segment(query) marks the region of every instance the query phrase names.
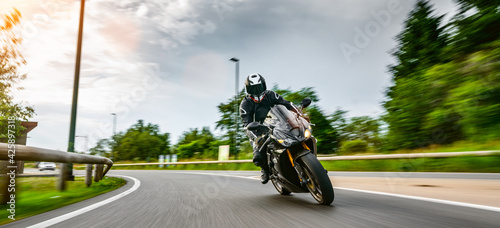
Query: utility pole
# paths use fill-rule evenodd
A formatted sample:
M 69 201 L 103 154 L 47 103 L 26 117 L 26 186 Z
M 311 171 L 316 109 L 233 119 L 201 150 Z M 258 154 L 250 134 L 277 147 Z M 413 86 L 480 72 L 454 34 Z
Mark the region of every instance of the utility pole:
M 68 146 L 68 152 L 74 152 L 75 135 L 77 111 L 78 95 L 79 84 L 81 56 L 82 42 L 83 30 L 84 18 L 85 0 L 81 0 L 80 18 L 79 23 L 79 28 L 77 48 L 76 62 L 75 69 L 74 83 L 73 92 L 72 105 L 70 125 L 69 139 Z M 63 166 L 67 166 L 67 169 L 62 169 L 62 171 L 66 170 L 66 174 L 61 172 L 61 176 L 66 176 L 68 180 L 74 181 L 73 170 L 73 163 L 64 163 Z

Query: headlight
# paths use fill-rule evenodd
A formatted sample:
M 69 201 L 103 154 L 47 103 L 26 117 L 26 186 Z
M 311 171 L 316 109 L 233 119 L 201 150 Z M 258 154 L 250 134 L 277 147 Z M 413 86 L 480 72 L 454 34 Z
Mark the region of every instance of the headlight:
M 284 139 L 286 140 L 280 139 L 278 140 L 277 140 L 280 144 L 286 147 L 288 147 L 292 145 L 294 141 L 289 139 Z
M 307 129 L 304 131 L 304 135 L 307 140 L 311 135 L 311 131 Z

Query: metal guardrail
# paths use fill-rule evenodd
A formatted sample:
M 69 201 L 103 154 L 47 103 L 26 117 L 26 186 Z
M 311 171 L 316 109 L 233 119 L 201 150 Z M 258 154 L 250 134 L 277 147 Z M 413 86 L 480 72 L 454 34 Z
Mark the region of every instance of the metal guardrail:
M 107 165 L 106 169 L 102 173 L 102 177 L 106 174 L 113 165 L 113 161 L 107 158 L 98 156 L 80 154 L 54 150 L 39 148 L 35 147 L 31 147 L 15 144 L 15 161 L 40 161 L 51 162 L 70 163 L 93 164 L 103 164 Z M 8 152 L 9 151 L 8 144 L 4 143 L 0 143 L 0 160 L 10 160 Z
M 226 161 L 206 161 L 186 162 L 175 162 L 155 163 L 140 163 L 120 164 L 116 164 L 113 166 L 136 166 L 155 165 L 183 165 L 202 164 L 211 164 L 230 163 L 249 163 L 254 162 L 251 160 L 230 160 Z
M 348 160 L 372 160 L 395 159 L 403 159 L 426 158 L 439 158 L 446 157 L 469 156 L 481 156 L 500 155 L 500 151 L 476 151 L 472 152 L 447 152 L 425 153 L 398 154 L 371 155 L 349 156 L 318 157 L 318 160 L 323 161 Z M 134 166 L 157 165 L 187 165 L 206 164 L 241 163 L 252 163 L 252 160 L 230 160 L 226 161 L 207 161 L 185 162 L 175 162 L 153 163 L 140 163 L 120 164 L 116 164 L 113 166 Z
M 15 178 L 17 174 L 17 166 L 12 162 L 23 161 L 36 161 L 55 162 L 62 163 L 61 168 L 59 182 L 59 190 L 66 190 L 66 181 L 68 177 L 68 163 L 74 163 L 87 164 L 86 178 L 85 182 L 87 186 L 90 186 L 92 182 L 92 176 L 93 164 L 96 164 L 96 167 L 94 177 L 94 181 L 97 182 L 103 178 L 113 165 L 112 160 L 104 157 L 80 154 L 54 150 L 26 146 L 15 144 L 0 143 L 0 166 L 2 181 L 0 181 L 0 193 L 2 196 L 0 200 L 0 204 L 5 204 L 11 201 L 8 187 L 10 183 L 15 183 Z M 106 169 L 104 171 L 104 165 L 106 165 Z
M 447 157 L 470 156 L 481 156 L 500 155 L 500 151 L 474 151 L 472 152 L 446 152 L 424 153 L 419 153 L 397 154 L 371 155 L 346 156 L 342 156 L 326 157 L 318 158 L 318 160 L 372 160 L 395 159 L 403 159 L 426 158 L 440 158 Z

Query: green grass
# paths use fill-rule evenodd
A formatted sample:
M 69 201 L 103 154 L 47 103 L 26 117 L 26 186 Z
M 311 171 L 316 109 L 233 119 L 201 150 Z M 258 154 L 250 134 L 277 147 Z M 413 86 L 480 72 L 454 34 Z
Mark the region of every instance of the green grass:
M 330 171 L 374 171 L 397 172 L 470 172 L 493 173 L 500 173 L 500 156 L 457 156 L 459 157 L 439 158 L 426 158 L 404 159 L 367 160 L 339 161 L 320 161 L 326 169 Z
M 482 143 L 473 142 L 469 141 L 458 141 L 453 143 L 449 145 L 433 145 L 425 147 L 419 149 L 407 150 L 402 150 L 392 151 L 391 153 L 397 154 L 408 153 L 423 153 L 446 152 L 456 152 L 477 151 L 496 150 L 500 150 L 500 141 L 496 140 L 497 141 L 490 141 Z
M 328 171 L 379 171 L 402 172 L 477 172 L 500 173 L 500 156 L 496 155 L 494 156 L 462 156 L 446 158 L 425 158 L 403 159 L 366 160 L 338 161 L 320 161 Z M 115 166 L 111 169 L 142 170 L 261 170 L 251 163 L 233 163 L 231 164 L 210 164 L 188 165 L 179 165 L 161 168 L 157 165 L 143 166 Z
M 87 187 L 84 182 L 84 177 L 76 177 L 74 181 L 67 181 L 67 190 L 63 192 L 57 190 L 57 177 L 24 177 L 16 179 L 15 218 L 17 220 L 38 214 L 55 209 L 71 204 L 99 195 L 116 189 L 124 185 L 126 181 L 120 178 L 106 177 L 101 181 L 92 183 L 91 187 Z M 0 225 L 14 221 L 8 218 L 9 214 L 9 205 L 0 205 Z

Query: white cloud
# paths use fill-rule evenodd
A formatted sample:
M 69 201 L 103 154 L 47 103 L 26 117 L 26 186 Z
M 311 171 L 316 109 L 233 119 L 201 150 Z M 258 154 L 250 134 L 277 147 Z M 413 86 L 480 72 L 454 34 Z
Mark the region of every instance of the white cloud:
M 166 51 L 176 47 L 189 44 L 199 34 L 214 32 L 215 25 L 198 17 L 191 3 L 184 1 L 171 2 L 159 1 L 140 2 L 140 0 L 126 1 L 95 0 L 87 1 L 86 8 L 79 92 L 77 132 L 84 132 L 106 138 L 110 135 L 108 120 L 110 112 L 120 112 L 120 118 L 125 118 L 150 95 L 160 99 L 170 99 L 180 90 L 179 86 L 167 81 L 166 72 L 161 72 L 158 63 L 144 62 L 141 55 L 141 43 L 156 43 Z M 80 4 L 77 1 L 40 5 L 37 11 L 32 8 L 23 13 L 26 26 L 31 26 L 33 32 L 25 35 L 25 42 L 22 49 L 28 64 L 24 70 L 28 73 L 28 78 L 21 83 L 25 90 L 14 93 L 16 101 L 25 101 L 30 105 L 34 105 L 37 112 L 35 119 L 40 122 L 39 127 L 31 133 L 31 143 L 52 148 L 65 148 L 67 143 L 67 127 L 72 96 Z M 170 88 L 159 93 L 154 90 L 159 88 Z M 61 129 L 58 134 L 51 128 Z M 52 135 L 43 135 L 47 132 L 52 132 Z M 31 18 L 43 18 L 35 21 Z M 53 109 L 54 105 L 58 105 L 58 109 Z
M 226 83 L 227 77 L 230 73 L 228 69 L 227 59 L 223 56 L 222 56 L 212 52 L 193 56 L 187 60 L 184 69 L 184 73 L 182 77 L 182 81 L 186 88 L 194 95 L 198 97 L 209 96 L 220 96 Z
M 231 56 L 242 59 L 240 84 L 247 73 L 258 72 L 265 74 L 270 85 L 277 82 L 281 87 L 296 90 L 309 85 L 316 88 L 321 99 L 320 106 L 331 113 L 338 105 L 356 115 L 381 113 L 379 104 L 389 77 L 384 66 L 392 62 L 387 51 L 394 46 L 393 36 L 400 30 L 404 12 L 393 17 L 390 26 L 382 31 L 351 65 L 347 64 L 338 48 L 340 41 L 352 41 L 354 36 L 353 27 L 360 27 L 373 20 L 370 10 L 383 10 L 391 0 L 377 1 L 316 1 L 212 0 L 175 1 L 155 0 L 87 0 L 80 86 L 77 134 L 88 135 L 93 139 L 111 136 L 112 111 L 118 113 L 118 130 L 124 130 L 139 119 L 159 124 L 162 130 L 172 133 L 173 141 L 188 127 L 212 126 L 219 116 L 216 105 L 227 100 L 234 94 L 234 63 L 227 61 Z M 39 127 L 30 133 L 30 145 L 62 149 L 66 149 L 73 81 L 79 10 L 79 1 L 58 0 L 54 1 L 24 0 L 30 4 L 16 5 L 31 28 L 22 51 L 26 55 L 28 79 L 21 83 L 26 89 L 15 94 L 16 100 L 23 100 L 34 106 L 38 114 Z M 407 12 L 413 3 L 401 1 Z

